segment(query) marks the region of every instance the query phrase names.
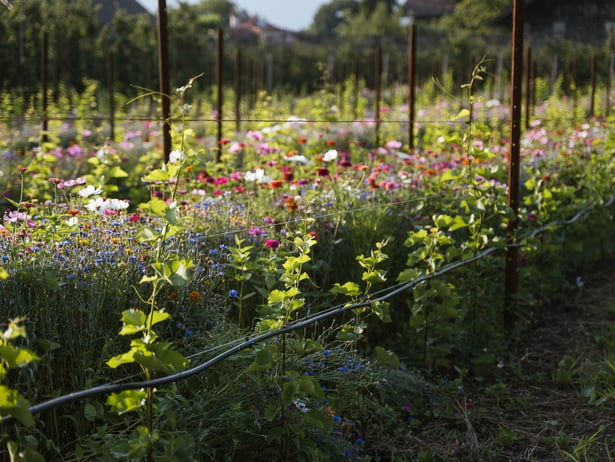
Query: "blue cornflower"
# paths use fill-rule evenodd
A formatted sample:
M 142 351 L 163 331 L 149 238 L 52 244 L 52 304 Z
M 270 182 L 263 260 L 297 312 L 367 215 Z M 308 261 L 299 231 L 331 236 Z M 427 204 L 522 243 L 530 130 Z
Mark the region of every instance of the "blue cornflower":
M 238 297 L 239 294 L 237 290 L 233 289 L 231 289 L 228 294 L 230 298 L 234 298 Z
M 190 337 L 194 334 L 193 333 L 192 329 L 186 329 L 184 332 L 184 337 Z
M 209 251 L 209 255 L 214 256 L 218 254 L 218 249 L 210 249 Z
M 331 351 L 329 350 L 324 350 L 323 353 L 323 355 L 327 356 L 331 354 Z

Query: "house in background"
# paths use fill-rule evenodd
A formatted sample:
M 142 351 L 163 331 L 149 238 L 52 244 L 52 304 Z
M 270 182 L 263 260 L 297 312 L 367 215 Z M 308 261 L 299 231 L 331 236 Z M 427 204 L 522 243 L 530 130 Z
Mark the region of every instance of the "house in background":
M 257 16 L 253 16 L 240 23 L 235 16 L 231 16 L 230 25 L 230 34 L 231 40 L 242 43 L 258 43 L 264 45 L 272 45 L 291 44 L 298 40 L 298 33 L 277 27 Z
M 586 43 L 603 43 L 607 38 L 609 33 L 615 34 L 615 0 L 526 0 L 524 12 L 525 16 L 524 35 L 532 44 L 539 46 L 545 43 L 548 38 L 561 38 Z M 512 24 L 512 9 L 494 22 L 494 25 L 511 28 Z
M 151 16 L 148 10 L 136 0 L 91 0 L 95 7 L 99 7 L 99 19 L 101 24 L 107 24 L 112 21 L 118 10 L 122 10 L 126 13 L 130 15 L 146 14 Z

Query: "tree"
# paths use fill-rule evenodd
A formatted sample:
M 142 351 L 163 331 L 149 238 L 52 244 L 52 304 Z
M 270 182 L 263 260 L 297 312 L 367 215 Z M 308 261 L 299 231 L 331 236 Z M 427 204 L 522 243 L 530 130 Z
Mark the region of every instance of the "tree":
M 324 39 L 329 39 L 336 36 L 339 26 L 346 23 L 353 15 L 357 14 L 359 5 L 357 0 L 333 0 L 329 3 L 321 6 L 317 11 L 314 17 L 312 24 L 309 29 L 310 33 Z
M 364 13 L 369 14 L 374 13 L 380 5 L 384 5 L 386 11 L 388 15 L 392 15 L 396 9 L 397 5 L 397 0 L 361 0 L 360 4 L 360 8 Z
M 453 26 L 459 28 L 460 26 L 466 29 L 476 30 L 485 27 L 489 21 L 494 19 L 505 12 L 510 6 L 510 0 L 462 0 L 456 4 L 452 14 L 443 17 L 441 21 L 444 26 Z

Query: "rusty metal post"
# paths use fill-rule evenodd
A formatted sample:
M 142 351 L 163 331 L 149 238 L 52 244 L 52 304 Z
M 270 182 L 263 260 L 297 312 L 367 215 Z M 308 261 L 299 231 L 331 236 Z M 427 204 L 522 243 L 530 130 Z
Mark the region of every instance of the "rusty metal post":
M 407 78 L 408 82 L 408 148 L 410 152 L 415 148 L 414 140 L 415 112 L 415 96 L 416 58 L 416 25 L 413 21 L 409 28 L 408 39 L 408 74 Z
M 169 157 L 171 149 L 170 112 L 170 94 L 169 71 L 168 46 L 167 11 L 166 0 L 158 0 L 158 11 L 157 20 L 158 38 L 159 84 L 161 99 L 163 147 L 163 154 L 165 163 L 169 162 Z
M 531 100 L 531 88 L 532 77 L 531 73 L 532 65 L 532 51 L 531 46 L 528 46 L 527 51 L 526 61 L 525 76 L 526 80 L 525 81 L 525 126 L 526 130 L 530 128 Z
M 353 112 L 354 120 L 358 120 L 358 109 L 359 87 L 359 68 L 358 59 L 354 57 L 353 62 L 353 76 L 354 74 L 353 83 Z
M 505 300 L 504 321 L 507 328 L 512 328 L 516 318 L 514 311 L 516 294 L 518 287 L 517 261 L 518 253 L 515 243 L 518 223 L 519 190 L 520 154 L 521 120 L 523 49 L 524 0 L 513 0 L 513 7 L 512 47 L 511 80 L 510 92 L 511 96 L 510 109 L 511 114 L 509 168 L 508 177 L 508 195 L 507 202 L 512 214 L 507 231 L 508 235 L 507 240 L 505 278 Z
M 41 133 L 41 144 L 48 142 L 48 33 L 44 30 L 42 37 L 41 69 L 42 99 L 42 110 Z
M 597 70 L 597 56 L 593 55 L 591 63 L 591 90 L 590 99 L 589 116 L 594 118 L 595 112 L 595 102 L 596 92 Z
M 216 102 L 217 106 L 216 123 L 217 121 L 217 153 L 216 160 L 219 164 L 221 160 L 223 148 L 222 141 L 222 130 L 223 108 L 223 29 L 217 29 L 217 42 L 216 65 L 216 72 L 217 98 Z
M 611 101 L 610 96 L 611 92 L 612 82 L 614 75 L 615 54 L 609 52 L 608 63 L 607 79 L 606 90 L 606 101 L 605 106 L 606 104 L 605 113 L 606 117 L 610 116 L 611 105 Z
M 531 93 L 532 97 L 531 102 L 532 108 L 536 108 L 537 99 L 536 98 L 536 92 L 537 70 L 537 63 L 535 59 L 534 59 L 532 63 L 532 78 Z
M 237 47 L 235 57 L 235 67 L 234 71 L 235 75 L 234 79 L 235 81 L 235 109 L 236 131 L 239 132 L 241 127 L 241 93 L 242 89 L 241 82 L 241 49 Z
M 382 84 L 381 80 L 382 74 L 382 50 L 380 45 L 378 45 L 375 50 L 374 74 L 375 96 L 375 140 L 376 146 L 380 146 L 380 128 L 381 122 L 380 117 L 380 113 L 382 94 Z
M 109 138 L 112 143 L 115 139 L 115 132 L 114 128 L 115 124 L 115 120 L 114 83 L 114 60 L 113 53 L 109 53 L 107 59 L 108 85 L 109 111 Z

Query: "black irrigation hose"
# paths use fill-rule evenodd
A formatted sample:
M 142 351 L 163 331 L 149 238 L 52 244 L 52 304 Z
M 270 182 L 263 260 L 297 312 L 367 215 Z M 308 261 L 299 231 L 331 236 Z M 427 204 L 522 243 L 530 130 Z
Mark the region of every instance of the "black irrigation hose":
M 471 257 L 447 265 L 435 272 L 421 276 L 413 280 L 385 290 L 383 295 L 376 298 L 368 298 L 364 301 L 358 303 L 346 305 L 340 305 L 297 322 L 292 323 L 281 329 L 264 333 L 251 338 L 247 337 L 245 341 L 213 357 L 200 365 L 175 374 L 146 381 L 108 384 L 64 395 L 30 407 L 30 413 L 35 414 L 78 400 L 94 396 L 128 390 L 156 387 L 187 379 L 202 372 L 227 358 L 268 339 L 304 328 L 318 322 L 354 309 L 368 306 L 376 302 L 385 301 L 398 294 L 406 291 L 425 281 L 436 278 L 456 269 L 478 260 L 501 249 L 500 247 L 489 247 Z M 565 224 L 572 224 L 597 206 L 593 205 L 580 211 L 569 219 L 557 221 L 533 231 L 528 237 L 532 237 L 554 226 Z M 11 416 L 6 416 L 0 419 L 1 424 L 14 422 L 15 418 Z M 603 206 L 608 208 L 615 200 L 613 195 Z

